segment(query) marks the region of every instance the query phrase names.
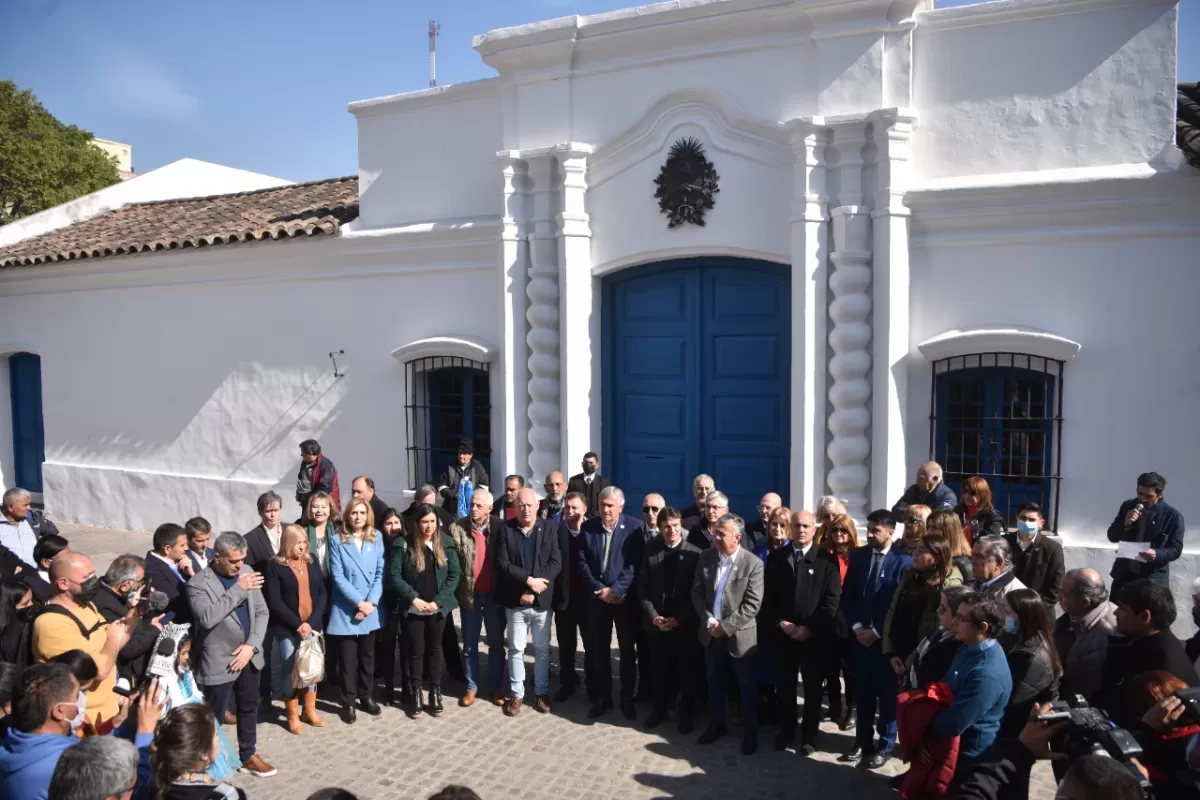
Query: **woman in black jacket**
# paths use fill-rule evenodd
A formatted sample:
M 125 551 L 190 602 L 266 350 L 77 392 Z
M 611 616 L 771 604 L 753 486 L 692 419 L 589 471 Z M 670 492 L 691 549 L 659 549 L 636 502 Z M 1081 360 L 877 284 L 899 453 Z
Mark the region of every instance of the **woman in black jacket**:
M 942 590 L 936 612 L 939 626 L 918 644 L 907 660 L 908 671 L 905 677 L 905 688 L 918 689 L 935 682 L 943 680 L 961 644 L 954 635 L 954 623 L 961 601 L 970 591 L 965 585 L 948 586 Z
M 214 784 L 204 771 L 216 759 L 220 749 L 217 724 L 212 712 L 206 704 L 190 703 L 172 709 L 159 723 L 151 745 L 154 792 L 155 800 L 246 800 L 246 793 L 228 784 Z
M 913 557 L 912 568 L 904 573 L 893 597 L 886 619 L 882 644 L 884 657 L 888 659 L 897 676 L 902 678 L 908 671 L 908 659 L 923 639 L 936 630 L 939 624 L 937 609 L 940 604 L 942 592 L 949 587 L 963 584 L 962 577 L 952 560 L 949 544 L 944 537 L 933 533 L 918 541 Z
M 984 536 L 1003 535 L 1005 531 L 1004 520 L 994 507 L 992 492 L 985 479 L 980 476 L 970 476 L 963 483 L 961 493 L 961 502 L 954 510 L 958 515 L 971 544 Z
M 327 601 L 325 579 L 318 561 L 310 556 L 307 531 L 298 525 L 285 525 L 282 532 L 279 554 L 266 563 L 264 571 L 267 607 L 270 613 L 269 630 L 279 643 L 284 686 L 284 694 L 288 731 L 296 735 L 302 734 L 301 720 L 314 727 L 323 727 L 324 723 L 315 710 L 316 686 L 310 686 L 297 690 L 292 686 L 291 675 L 301 641 L 310 638 L 323 628 Z
M 1016 645 L 1007 655 L 1012 678 L 1012 694 L 1000 727 L 999 737 L 1016 736 L 1028 721 L 1034 704 L 1051 702 L 1057 695 L 1058 680 L 1062 674 L 1062 667 L 1053 638 L 1050 616 L 1039 594 L 1031 589 L 1024 588 L 1009 592 L 1005 597 L 1010 613 L 1006 625 L 1006 631 L 1015 638 Z
M 31 663 L 31 643 L 33 598 L 31 588 L 24 582 L 17 580 L 8 580 L 0 583 L 0 661 L 12 663 L 22 670 Z

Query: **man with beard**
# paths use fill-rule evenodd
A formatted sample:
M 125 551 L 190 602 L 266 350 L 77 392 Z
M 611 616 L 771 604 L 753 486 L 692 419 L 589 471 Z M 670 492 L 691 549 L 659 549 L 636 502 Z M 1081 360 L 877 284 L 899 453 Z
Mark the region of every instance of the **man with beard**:
M 120 651 L 128 639 L 129 631 L 125 617 L 108 624 L 93 603 L 101 584 L 91 559 L 81 553 L 64 552 L 51 564 L 50 577 L 52 594 L 46 606 L 34 620 L 32 644 L 35 663 L 43 663 L 70 650 L 80 650 L 92 657 L 97 669 L 96 683 L 87 695 L 86 715 L 89 722 L 96 725 L 117 716 L 119 709 L 114 687 L 118 676 L 117 663 Z
M 102 579 L 94 602 L 97 609 L 108 623 L 128 617 L 130 609 L 135 609 L 144 595 L 149 594 L 145 584 L 145 560 L 135 554 L 124 554 L 114 559 Z M 160 615 L 153 618 L 142 618 L 135 616 L 127 621 L 130 637 L 118 654 L 118 672 L 120 677 L 126 677 L 136 684 L 144 675 L 150 652 L 163 628 Z
M 517 495 L 521 489 L 525 488 L 526 483 L 524 477 L 516 474 L 505 477 L 504 492 L 496 508 L 496 513 L 502 520 L 514 519 L 517 513 L 516 504 Z
M 599 502 L 599 496 L 602 491 L 612 485 L 611 481 L 599 474 L 599 461 L 597 453 L 590 451 L 584 455 L 582 463 L 582 473 L 570 478 L 568 485 L 568 492 L 577 492 L 583 495 L 587 505 L 587 517 L 592 518 L 598 516 Z
M 546 496 L 541 502 L 538 512 L 539 519 L 561 522 L 563 517 L 565 497 L 567 482 L 562 472 L 556 471 L 548 474 L 545 481 Z

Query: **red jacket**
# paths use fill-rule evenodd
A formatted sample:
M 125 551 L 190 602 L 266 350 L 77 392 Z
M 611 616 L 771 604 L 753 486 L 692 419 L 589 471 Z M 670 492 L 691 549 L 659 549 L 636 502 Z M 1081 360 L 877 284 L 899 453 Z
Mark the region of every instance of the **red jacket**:
M 898 699 L 897 724 L 902 758 L 911 764 L 900 791 L 901 800 L 943 800 L 947 797 L 954 776 L 959 747 L 959 737 L 950 738 L 929 736 L 928 729 L 938 713 L 952 705 L 954 695 L 946 683 L 936 682 L 917 690 L 907 690 L 900 693 Z M 917 746 L 923 743 L 927 746 L 930 756 L 928 765 L 913 760 Z

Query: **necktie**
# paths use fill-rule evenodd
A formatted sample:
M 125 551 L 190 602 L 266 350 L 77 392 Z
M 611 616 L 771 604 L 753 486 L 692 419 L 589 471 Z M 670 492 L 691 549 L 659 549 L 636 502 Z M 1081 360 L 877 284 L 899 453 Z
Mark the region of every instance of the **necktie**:
M 873 600 L 879 575 L 881 559 L 879 552 L 872 552 L 871 556 L 872 560 L 867 582 L 864 593 L 860 621 L 865 627 L 871 624 Z
M 604 538 L 604 548 L 602 560 L 602 580 L 608 580 L 610 549 L 613 531 L 603 530 Z

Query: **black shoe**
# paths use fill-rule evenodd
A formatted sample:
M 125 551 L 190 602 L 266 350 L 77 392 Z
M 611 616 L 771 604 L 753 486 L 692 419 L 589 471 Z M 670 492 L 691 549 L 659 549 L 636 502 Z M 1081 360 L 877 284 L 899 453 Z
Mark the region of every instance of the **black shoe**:
M 726 734 L 727 730 L 725 725 L 714 725 L 710 724 L 696 742 L 701 745 L 707 745 L 711 744 Z
M 798 752 L 801 756 L 809 757 L 813 756 L 816 752 L 815 746 L 811 744 L 804 744 Z
M 828 721 L 835 718 L 835 716 L 828 708 L 822 711 L 820 718 L 821 722 Z
M 647 730 L 653 729 L 659 725 L 668 718 L 666 713 L 657 711 L 653 711 L 646 720 L 643 727 Z
M 795 743 L 796 737 L 794 733 L 786 731 L 781 731 L 776 737 L 774 744 L 775 751 L 783 751 Z
M 694 729 L 694 725 L 691 716 L 681 716 L 677 729 L 680 734 L 686 735 L 692 733 Z
M 553 697 L 553 701 L 556 703 L 566 702 L 575 693 L 575 686 L 571 685 L 562 685 Z
M 898 791 L 901 789 L 908 773 L 904 772 L 893 776 L 888 781 L 889 788 Z
M 879 747 L 866 762 L 866 768 L 872 770 L 882 768 L 890 759 L 890 755 L 883 749 Z
M 744 734 L 742 745 L 742 753 L 747 756 L 752 755 L 756 752 L 757 746 L 757 733 L 749 732 Z
M 381 716 L 382 710 L 378 703 L 372 697 L 365 697 L 359 700 L 359 707 L 366 713 L 372 716 Z
M 589 719 L 597 719 L 609 710 L 613 709 L 613 702 L 609 699 L 603 700 L 596 700 L 592 705 L 587 714 Z
M 340 713 L 340 717 L 343 722 L 347 724 L 354 724 L 358 718 L 354 706 L 350 703 L 345 703 Z
M 441 715 L 444 709 L 443 704 L 443 697 L 440 685 L 431 685 L 429 697 L 430 698 L 429 709 L 431 716 L 437 717 Z
M 854 729 L 856 725 L 856 709 L 850 708 L 845 717 L 838 722 L 839 731 L 849 731 Z
M 637 720 L 637 712 L 633 700 L 623 700 L 621 703 L 621 710 L 626 719 L 632 721 Z
M 843 763 L 857 763 L 863 759 L 863 748 L 856 746 L 838 757 L 836 761 Z

